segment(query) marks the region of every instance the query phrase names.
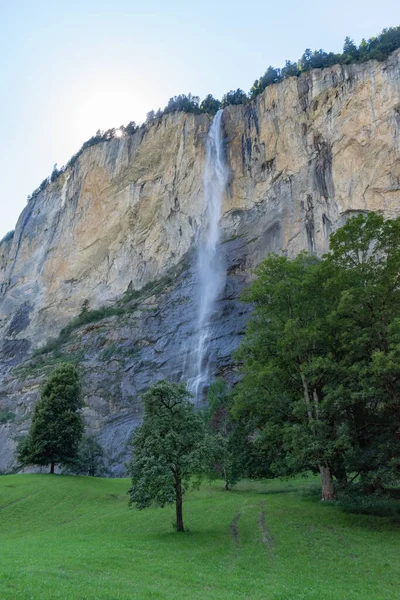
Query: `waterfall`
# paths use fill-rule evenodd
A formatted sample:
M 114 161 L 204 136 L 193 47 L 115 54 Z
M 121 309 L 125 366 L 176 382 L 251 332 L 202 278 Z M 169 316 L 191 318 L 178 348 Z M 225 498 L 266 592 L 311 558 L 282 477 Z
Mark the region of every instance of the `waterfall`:
M 227 184 L 228 170 L 225 158 L 223 140 L 222 117 L 223 111 L 219 109 L 214 118 L 208 134 L 206 150 L 206 159 L 204 175 L 204 186 L 205 216 L 204 223 L 199 235 L 197 266 L 198 284 L 199 284 L 196 333 L 194 343 L 188 354 L 188 387 L 197 402 L 201 400 L 203 388 L 209 381 L 209 353 L 213 330 L 212 317 L 215 310 L 217 300 L 225 285 L 226 275 L 226 270 L 220 247 L 220 221 L 223 195 Z

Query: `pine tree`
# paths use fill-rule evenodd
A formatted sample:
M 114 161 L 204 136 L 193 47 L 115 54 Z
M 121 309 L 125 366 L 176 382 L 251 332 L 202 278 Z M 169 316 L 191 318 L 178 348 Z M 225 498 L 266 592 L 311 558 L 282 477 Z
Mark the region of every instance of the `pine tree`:
M 83 406 L 80 393 L 80 386 L 78 374 L 74 366 L 65 362 L 55 369 L 42 389 L 41 397 L 34 410 L 32 422 L 27 438 L 23 440 L 18 449 L 18 459 L 24 466 L 31 465 L 50 465 L 50 473 L 54 473 L 55 465 L 67 465 L 72 463 L 76 457 L 80 440 L 84 429 L 84 425 L 80 410 Z

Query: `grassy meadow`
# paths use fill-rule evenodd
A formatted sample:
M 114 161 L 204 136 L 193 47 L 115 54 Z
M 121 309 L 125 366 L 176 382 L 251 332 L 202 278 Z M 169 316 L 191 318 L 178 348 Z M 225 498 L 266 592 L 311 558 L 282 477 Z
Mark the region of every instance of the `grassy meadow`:
M 317 483 L 311 480 L 243 482 L 232 492 L 223 491 L 221 482 L 205 483 L 201 490 L 187 495 L 184 504 L 185 533 L 179 535 L 173 530 L 174 508 L 139 510 L 127 507 L 129 480 L 41 475 L 0 476 L 0 600 L 100 600 L 169 599 L 340 600 L 400 600 L 400 528 L 393 518 L 344 513 L 338 506 L 321 504 L 316 493 Z

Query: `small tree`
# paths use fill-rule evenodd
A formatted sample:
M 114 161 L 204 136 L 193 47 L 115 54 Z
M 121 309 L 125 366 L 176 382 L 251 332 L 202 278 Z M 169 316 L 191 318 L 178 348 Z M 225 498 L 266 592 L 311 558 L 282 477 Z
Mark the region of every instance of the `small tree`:
M 221 107 L 221 102 L 217 99 L 216 99 L 210 94 L 208 94 L 205 99 L 201 102 L 200 106 L 200 110 L 211 115 L 215 115 Z
M 353 40 L 349 37 L 346 37 L 344 42 L 342 58 L 342 61 L 346 63 L 354 62 L 359 56 L 359 51 L 356 45 Z
M 296 78 L 299 74 L 299 69 L 297 63 L 298 62 L 291 62 L 290 60 L 286 60 L 285 62 L 285 66 L 281 69 L 281 77 L 284 79 L 289 77 L 296 76 Z
M 221 378 L 215 381 L 210 387 L 208 391 L 208 407 L 204 413 L 206 424 L 213 435 L 217 435 L 219 439 L 220 452 L 217 458 L 217 470 L 222 474 L 225 484 L 225 490 L 228 490 L 237 482 L 238 478 L 235 468 L 235 461 L 234 457 L 235 449 L 232 443 L 235 426 L 230 412 L 233 402 L 232 396 L 229 392 L 226 382 Z
M 134 121 L 130 121 L 126 127 L 121 127 L 120 130 L 125 132 L 124 133 L 127 135 L 132 135 L 139 129 Z
M 154 503 L 162 507 L 175 501 L 176 507 L 176 528 L 179 532 L 184 531 L 182 509 L 183 495 L 190 487 L 197 488 L 201 480 L 201 476 L 209 471 L 214 461 L 215 450 L 215 442 L 212 437 L 207 435 L 201 415 L 194 412 L 194 408 L 190 401 L 191 396 L 184 385 L 169 382 L 165 380 L 155 384 L 143 395 L 144 407 L 143 425 L 136 430 L 133 440 L 133 455 L 129 468 L 133 486 L 129 489 L 130 503 L 142 510 Z
M 151 110 L 147 113 L 146 118 L 146 122 L 148 123 L 152 122 L 155 118 L 155 112 L 154 110 Z
M 244 91 L 239 88 L 236 90 L 232 90 L 226 93 L 223 97 L 221 103 L 221 108 L 225 108 L 226 106 L 233 105 L 237 105 L 244 104 L 248 101 L 248 97 Z
M 102 446 L 94 435 L 84 436 L 81 440 L 78 448 L 78 452 L 71 472 L 78 474 L 87 475 L 92 477 L 101 476 L 106 472 L 104 461 L 104 450 Z
M 34 410 L 32 422 L 28 435 L 18 447 L 18 459 L 24 466 L 31 465 L 50 465 L 50 473 L 54 473 L 55 464 L 66 465 L 71 464 L 75 459 L 84 427 L 83 419 L 79 411 L 82 406 L 78 373 L 73 365 L 65 363 L 55 369 L 44 386 L 41 393 L 41 397 Z

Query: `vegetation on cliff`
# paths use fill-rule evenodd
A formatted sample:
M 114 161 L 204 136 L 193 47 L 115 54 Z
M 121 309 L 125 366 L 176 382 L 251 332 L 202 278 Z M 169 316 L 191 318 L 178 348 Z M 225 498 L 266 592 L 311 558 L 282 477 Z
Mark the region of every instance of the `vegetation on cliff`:
M 297 77 L 313 69 L 331 67 L 336 64 L 346 65 L 374 60 L 383 61 L 394 51 L 400 47 L 400 26 L 384 29 L 380 34 L 367 40 L 363 39 L 358 47 L 350 37 L 345 38 L 343 49 L 341 53 L 327 52 L 321 49 L 312 51 L 308 47 L 296 62 L 286 60 L 284 67 L 280 68 L 269 66 L 265 73 L 256 80 L 248 93 L 240 89 L 228 91 L 223 97 L 221 101 L 208 94 L 201 102 L 200 97 L 190 94 L 181 94 L 170 98 L 164 109 L 152 110 L 147 114 L 146 123 L 139 126 L 133 121 L 126 126 L 122 125 L 118 128 L 114 128 L 104 131 L 98 130 L 95 135 L 85 142 L 77 153 L 73 155 L 66 165 L 58 169 L 55 164 L 53 171 L 28 197 L 28 201 L 32 200 L 52 182 L 56 180 L 66 169 L 72 167 L 85 149 L 103 142 L 108 142 L 117 137 L 133 135 L 140 129 L 145 130 L 147 125 L 167 114 L 181 111 L 186 113 L 215 115 L 219 109 L 231 105 L 240 105 L 249 102 L 255 98 L 269 86 L 282 81 L 290 77 Z
M 199 97 L 188 94 L 187 96 L 183 94 L 170 99 L 166 107 L 156 113 L 148 113 L 153 117 L 158 117 L 176 111 L 181 111 L 197 114 L 203 112 L 213 115 L 221 108 L 231 105 L 238 105 L 247 103 L 263 92 L 266 87 L 282 81 L 290 77 L 297 77 L 313 69 L 327 68 L 336 65 L 346 65 L 374 60 L 383 61 L 394 51 L 400 47 L 400 26 L 384 29 L 380 34 L 367 40 L 363 39 L 358 47 L 348 36 L 345 39 L 342 53 L 327 52 L 321 49 L 312 51 L 308 47 L 296 62 L 286 60 L 284 67 L 280 68 L 269 66 L 265 73 L 255 81 L 248 94 L 239 88 L 226 93 L 220 101 L 209 95 L 201 103 Z
M 43 180 L 39 186 L 28 196 L 27 200 L 30 201 L 46 188 L 48 184 L 57 180 L 59 176 L 74 165 L 81 154 L 88 148 L 104 142 L 110 141 L 116 137 L 121 137 L 124 135 L 133 135 L 139 128 L 133 120 L 126 126 L 121 125 L 119 128 L 112 128 L 105 131 L 99 130 L 89 140 L 85 141 L 81 147 L 69 160 L 66 164 L 59 169 L 56 163 L 51 174 L 51 175 Z
M 347 37 L 345 39 L 342 53 L 327 52 L 321 49 L 312 51 L 308 47 L 297 62 L 286 60 L 284 68 L 277 68 L 269 66 L 265 74 L 255 81 L 248 95 L 250 99 L 254 98 L 270 85 L 277 83 L 289 77 L 296 77 L 313 69 L 317 69 L 331 67 L 337 64 L 342 65 L 346 65 L 365 62 L 369 60 L 374 60 L 383 61 L 394 51 L 400 47 L 400 26 L 384 29 L 380 34 L 367 40 L 363 39 L 358 47 L 351 38 Z
M 88 300 L 84 302 L 78 315 L 72 318 L 59 333 L 58 337 L 49 339 L 44 345 L 34 351 L 30 363 L 19 367 L 24 371 L 30 371 L 40 367 L 47 363 L 56 361 L 60 362 L 67 359 L 71 361 L 70 350 L 65 348 L 72 338 L 74 334 L 87 325 L 98 323 L 112 317 L 119 317 L 130 316 L 144 301 L 153 296 L 158 296 L 166 291 L 187 268 L 188 264 L 185 257 L 179 264 L 172 268 L 162 277 L 156 280 L 150 281 L 138 290 L 128 288 L 120 299 L 113 304 L 95 309 L 91 309 Z M 77 352 L 77 359 L 81 358 L 81 354 Z
M 3 243 L 11 241 L 14 237 L 15 232 L 14 230 L 10 230 L 12 231 L 7 232 L 0 241 L 0 244 Z

